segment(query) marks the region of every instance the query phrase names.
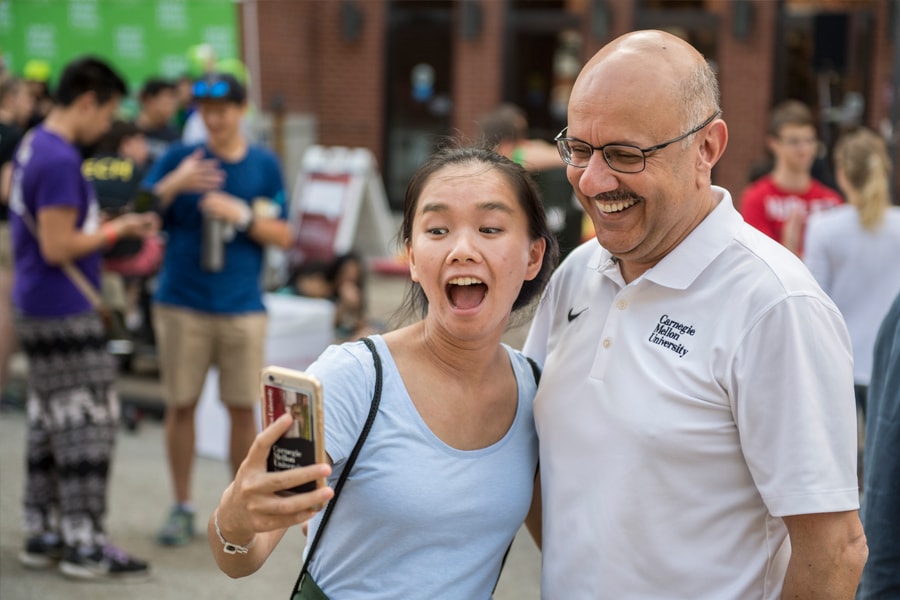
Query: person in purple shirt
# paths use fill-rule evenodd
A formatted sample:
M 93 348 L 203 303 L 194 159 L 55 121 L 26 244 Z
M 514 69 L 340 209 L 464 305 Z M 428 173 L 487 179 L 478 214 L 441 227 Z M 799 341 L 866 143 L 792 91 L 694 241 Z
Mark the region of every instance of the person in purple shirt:
M 55 105 L 43 123 L 26 134 L 15 153 L 9 206 L 15 275 L 13 298 L 17 334 L 29 364 L 27 467 L 24 500 L 25 546 L 19 556 L 22 565 L 32 568 L 57 567 L 67 577 L 84 580 L 115 580 L 147 577 L 150 566 L 108 543 L 104 528 L 107 482 L 119 411 L 118 398 L 113 386 L 116 362 L 107 352 L 104 323 L 90 298 L 89 288 L 99 288 L 101 251 L 121 237 L 149 235 L 160 228 L 156 214 L 129 214 L 102 223 L 93 186 L 82 177 L 80 145 L 92 144 L 106 131 L 127 88 L 122 78 L 105 63 L 89 56 L 69 62 L 59 78 Z M 86 290 L 74 283 L 80 274 Z

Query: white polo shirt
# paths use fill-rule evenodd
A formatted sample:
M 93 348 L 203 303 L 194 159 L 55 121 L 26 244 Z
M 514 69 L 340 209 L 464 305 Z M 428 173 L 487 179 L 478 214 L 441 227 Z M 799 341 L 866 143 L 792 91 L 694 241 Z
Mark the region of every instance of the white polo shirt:
M 626 286 L 615 261 L 594 239 L 575 250 L 554 275 L 535 316 L 523 351 L 545 365 L 535 404 L 543 491 L 543 598 L 572 600 L 689 598 L 693 600 L 779 599 L 790 551 L 782 516 L 858 509 L 855 415 L 850 341 L 840 314 L 795 255 L 742 221 L 726 190 L 714 187 L 719 205 L 674 251 L 636 280 Z

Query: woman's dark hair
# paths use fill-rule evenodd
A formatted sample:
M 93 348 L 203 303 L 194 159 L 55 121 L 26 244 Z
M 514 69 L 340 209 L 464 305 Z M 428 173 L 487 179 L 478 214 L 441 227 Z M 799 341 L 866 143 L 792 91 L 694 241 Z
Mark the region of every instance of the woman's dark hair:
M 336 282 L 344 266 L 348 263 L 355 263 L 359 266 L 360 272 L 360 278 L 358 281 L 360 289 L 365 289 L 365 282 L 366 274 L 365 265 L 360 255 L 355 251 L 351 250 L 343 254 L 336 256 L 330 264 L 326 272 L 326 278 L 332 282 Z
M 361 256 L 355 251 L 351 251 L 337 256 L 330 265 L 326 273 L 326 277 L 331 284 L 335 286 L 334 293 L 336 301 L 339 295 L 339 289 L 336 285 L 343 269 L 347 264 L 356 263 L 359 269 L 359 275 L 355 282 L 360 292 L 361 297 L 360 308 L 361 313 L 365 314 L 367 310 L 367 293 L 366 291 L 367 281 L 366 265 Z
M 98 104 L 104 104 L 114 98 L 121 98 L 127 95 L 127 84 L 107 63 L 94 57 L 87 56 L 73 60 L 67 64 L 62 73 L 54 94 L 56 103 L 64 107 L 73 104 L 80 96 L 91 91 L 95 94 Z
M 152 99 L 164 92 L 177 90 L 175 81 L 160 77 L 150 77 L 144 81 L 139 93 L 139 98 L 142 103 L 150 99 Z
M 542 200 L 538 187 L 528 172 L 517 164 L 487 147 L 451 145 L 440 149 L 429 157 L 418 169 L 411 179 L 406 192 L 399 235 L 400 241 L 404 246 L 411 241 L 413 222 L 421 194 L 426 185 L 435 174 L 446 167 L 454 165 L 483 165 L 486 170 L 496 170 L 508 181 L 526 215 L 530 239 L 544 239 L 546 243 L 541 269 L 534 279 L 525 281 L 512 307 L 513 313 L 527 306 L 540 295 L 556 265 L 559 253 L 557 241 L 547 222 Z M 427 311 L 428 301 L 419 283 L 411 282 L 399 314 L 403 319 L 415 316 L 424 317 Z

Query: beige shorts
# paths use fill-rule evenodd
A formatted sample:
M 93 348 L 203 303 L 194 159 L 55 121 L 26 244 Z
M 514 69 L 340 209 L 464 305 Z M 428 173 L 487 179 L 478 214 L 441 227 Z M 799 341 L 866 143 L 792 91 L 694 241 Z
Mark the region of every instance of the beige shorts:
M 163 390 L 168 404 L 175 406 L 190 406 L 198 401 L 210 366 L 217 366 L 219 373 L 219 396 L 224 405 L 237 408 L 253 408 L 258 401 L 258 376 L 263 366 L 267 319 L 267 314 L 262 312 L 237 315 L 216 315 L 168 305 L 155 305 L 153 309 L 153 322 Z
M 9 221 L 0 222 L 0 269 L 12 270 L 13 266 L 12 244 Z

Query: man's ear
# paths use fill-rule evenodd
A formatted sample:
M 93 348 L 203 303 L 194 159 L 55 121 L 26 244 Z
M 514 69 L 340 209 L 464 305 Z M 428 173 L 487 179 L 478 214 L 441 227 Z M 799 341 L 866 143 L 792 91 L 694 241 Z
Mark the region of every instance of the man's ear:
M 708 185 L 711 180 L 711 171 L 714 166 L 722 156 L 727 145 L 728 139 L 727 123 L 720 119 L 716 119 L 708 128 L 699 146 L 697 162 L 697 171 L 698 175 L 704 175 L 698 179 L 698 185 L 702 187 Z
M 718 161 L 724 153 L 728 142 L 728 133 L 727 126 L 724 120 L 716 119 L 710 126 L 704 139 L 704 143 L 701 146 L 701 156 L 704 162 L 707 163 L 710 170 Z

